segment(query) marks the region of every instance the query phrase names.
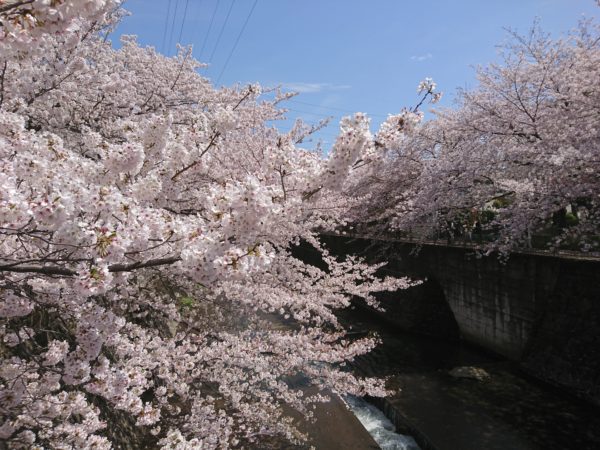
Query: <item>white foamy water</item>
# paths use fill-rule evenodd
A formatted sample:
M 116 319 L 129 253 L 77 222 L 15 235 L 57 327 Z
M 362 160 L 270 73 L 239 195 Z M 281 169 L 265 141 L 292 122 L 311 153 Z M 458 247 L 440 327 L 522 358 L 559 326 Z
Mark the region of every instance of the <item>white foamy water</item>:
M 382 450 L 420 450 L 413 438 L 409 436 L 399 434 L 395 432 L 395 427 L 389 419 L 379 409 L 360 398 L 346 395 L 345 400 L 350 409 L 375 440 Z

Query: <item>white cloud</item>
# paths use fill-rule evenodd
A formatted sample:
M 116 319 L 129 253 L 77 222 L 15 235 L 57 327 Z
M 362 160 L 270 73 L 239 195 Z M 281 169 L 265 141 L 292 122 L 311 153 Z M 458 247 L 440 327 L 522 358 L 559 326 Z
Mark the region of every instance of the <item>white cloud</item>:
M 432 58 L 434 56 L 430 53 L 425 53 L 427 54 L 419 55 L 414 55 L 409 58 L 414 61 L 421 62 Z
M 326 83 L 317 83 L 295 82 L 290 82 L 286 83 L 281 83 L 282 88 L 300 93 L 314 93 L 326 91 L 350 89 L 351 87 L 350 85 Z

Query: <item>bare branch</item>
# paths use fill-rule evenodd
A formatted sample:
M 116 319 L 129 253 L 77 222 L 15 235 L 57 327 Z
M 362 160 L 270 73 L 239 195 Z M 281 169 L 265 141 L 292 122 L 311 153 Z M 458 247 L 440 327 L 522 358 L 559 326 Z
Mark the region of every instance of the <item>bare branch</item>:
M 128 264 L 116 264 L 109 266 L 109 272 L 127 272 L 143 268 L 159 266 L 172 264 L 181 260 L 181 257 L 175 256 L 171 257 L 149 260 L 145 262 L 140 261 Z
M 23 1 L 18 1 L 14 3 L 10 3 L 6 5 L 2 6 L 0 6 L 0 13 L 4 13 L 6 12 L 24 5 L 30 4 L 34 2 L 34 0 L 21 0 Z
M 0 266 L 0 272 L 33 273 L 38 273 L 46 275 L 52 275 L 73 276 L 78 275 L 76 271 L 64 267 L 52 266 L 20 266 L 12 264 L 8 265 Z M 113 264 L 108 267 L 108 271 L 113 273 L 120 272 L 128 272 L 144 268 L 169 265 L 181 260 L 180 256 L 174 256 L 172 257 L 162 258 L 145 261 L 139 261 L 128 264 Z

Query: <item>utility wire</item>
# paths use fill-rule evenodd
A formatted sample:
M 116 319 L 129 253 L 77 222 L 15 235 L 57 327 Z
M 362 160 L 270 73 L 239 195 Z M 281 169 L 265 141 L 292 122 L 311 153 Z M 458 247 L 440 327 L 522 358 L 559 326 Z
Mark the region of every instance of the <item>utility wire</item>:
M 203 52 L 205 48 L 208 38 L 209 35 L 212 28 L 217 11 L 218 10 L 219 2 L 218 0 L 215 0 L 215 7 L 213 11 L 210 23 L 207 31 L 205 35 L 202 47 L 199 55 L 199 59 L 201 62 Z
M 255 0 L 251 9 L 247 16 L 242 28 L 239 33 L 233 46 L 219 75 L 215 84 L 218 84 L 222 76 L 225 71 L 232 56 L 237 46 L 244 31 L 257 4 L 258 0 Z
M 235 3 L 235 0 L 232 0 L 228 11 L 225 19 L 223 23 L 218 36 L 214 47 L 209 59 L 209 63 L 212 62 L 217 49 L 224 31 L 228 22 L 231 12 Z
M 197 6 L 196 14 L 195 15 L 192 23 L 196 25 L 195 32 L 192 33 L 192 38 L 189 42 L 195 42 L 198 34 L 199 26 L 199 22 L 201 15 L 203 0 L 197 0 L 196 4 Z
M 172 44 L 173 34 L 175 26 L 175 22 L 177 13 L 177 11 L 179 4 L 179 0 L 176 0 L 176 1 L 173 18 L 171 28 L 168 47 L 170 49 Z
M 299 110 L 291 108 L 286 108 L 283 104 L 282 106 L 283 108 L 289 111 L 297 112 L 299 113 L 306 114 L 328 118 L 334 118 L 337 116 L 335 115 L 328 115 L 320 113 L 316 113 L 312 112 Z M 339 115 L 340 114 L 336 115 L 339 116 Z
M 179 34 L 178 42 L 181 44 L 182 42 L 182 35 L 185 22 L 187 16 L 187 12 L 189 0 L 186 0 L 183 16 Z
M 168 6 L 167 13 L 165 17 L 165 22 L 163 34 L 163 38 L 161 47 L 161 51 L 163 54 L 165 50 L 166 38 L 168 29 L 168 25 L 171 8 L 171 6 L 172 0 L 168 0 Z
M 342 114 L 331 114 L 327 115 L 322 113 L 300 110 L 293 108 L 289 108 L 284 104 L 282 104 L 281 107 L 282 108 L 292 112 L 303 114 L 327 118 L 330 119 L 335 119 L 339 118 Z M 366 113 L 368 116 L 387 117 L 387 116 Z M 355 113 L 348 110 L 340 110 L 351 114 Z M 287 102 L 291 102 L 293 100 L 286 100 Z M 312 106 L 317 106 L 316 104 Z
M 304 105 L 311 106 L 319 108 L 328 109 L 343 112 L 350 114 L 353 114 L 357 111 L 353 111 L 339 108 L 335 107 L 325 106 L 320 105 L 306 102 L 298 100 L 291 99 L 285 101 L 289 102 L 296 103 Z M 388 116 L 387 115 L 377 114 L 368 114 L 370 116 L 387 118 Z

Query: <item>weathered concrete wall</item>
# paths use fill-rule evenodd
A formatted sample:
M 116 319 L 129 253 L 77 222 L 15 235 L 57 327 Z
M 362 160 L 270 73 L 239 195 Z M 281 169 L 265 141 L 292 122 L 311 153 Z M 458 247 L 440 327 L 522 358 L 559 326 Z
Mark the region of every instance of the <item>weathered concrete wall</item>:
M 456 321 L 461 338 L 519 362 L 530 373 L 549 382 L 566 387 L 581 396 L 600 405 L 600 261 L 582 258 L 568 258 L 529 254 L 514 254 L 504 263 L 494 256 L 477 258 L 470 249 L 425 244 L 416 255 L 414 244 L 330 236 L 323 239 L 338 254 L 361 253 L 372 261 L 388 261 L 388 269 L 394 274 L 406 273 L 418 277 L 428 277 L 429 286 L 440 286 L 444 298 Z M 395 322 L 404 329 L 411 329 L 405 322 L 415 320 L 414 303 L 383 298 L 387 310 L 387 319 L 404 318 Z M 440 300 L 428 298 L 433 290 L 425 290 L 419 300 L 424 306 L 419 314 L 437 314 L 439 319 L 432 323 L 420 322 L 419 326 L 423 332 L 447 322 L 446 311 L 439 315 Z M 414 323 L 411 331 L 416 331 Z
M 463 249 L 455 248 L 425 247 L 417 258 L 407 258 L 407 263 L 417 264 L 421 269 L 439 282 L 458 324 L 462 338 L 492 350 L 511 359 L 520 359 L 531 335 L 535 320 L 544 300 L 551 291 L 555 280 L 548 274 L 548 266 L 537 259 L 515 255 L 505 264 L 501 264 L 497 258 L 477 258 Z

